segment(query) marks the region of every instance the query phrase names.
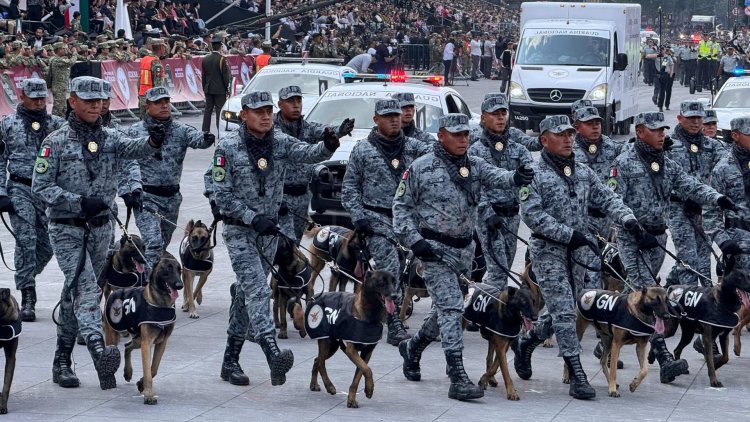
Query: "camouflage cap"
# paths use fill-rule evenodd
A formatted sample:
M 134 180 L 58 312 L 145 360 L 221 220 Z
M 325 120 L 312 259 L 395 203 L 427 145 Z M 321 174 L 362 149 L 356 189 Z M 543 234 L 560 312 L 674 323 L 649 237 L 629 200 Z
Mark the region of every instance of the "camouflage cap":
M 99 99 L 106 99 L 108 97 L 104 90 L 104 81 L 101 79 L 89 76 L 81 76 L 74 78 L 71 82 L 71 93 L 75 93 L 80 98 L 84 100 Z
M 23 80 L 22 85 L 23 94 L 29 98 L 45 98 L 48 96 L 48 92 L 46 83 L 43 79 L 35 78 L 30 78 Z
M 683 101 L 680 105 L 680 114 L 684 117 L 704 117 L 704 108 L 702 103 L 697 101 Z
M 158 87 L 154 87 L 146 91 L 144 95 L 147 102 L 155 102 L 161 99 L 166 98 L 170 98 L 170 95 L 168 91 L 165 87 L 160 86 Z
M 165 40 L 160 38 L 153 38 L 152 41 L 151 45 L 153 46 L 166 45 Z
M 505 94 L 499 93 L 501 94 L 494 94 L 491 96 L 487 95 L 481 105 L 481 110 L 484 114 L 484 112 L 491 113 L 497 110 L 501 109 L 508 110 L 509 108 L 508 102 L 507 98 Z
M 647 112 L 645 113 L 639 113 L 635 118 L 635 126 L 644 125 L 649 129 L 654 130 L 664 128 L 668 129 L 671 127 L 666 124 L 664 113 L 660 112 Z
M 56 50 L 62 48 L 66 48 L 67 46 L 68 45 L 62 42 L 57 42 L 52 45 L 53 50 Z
M 745 135 L 750 135 L 750 117 L 739 117 L 731 120 L 730 125 L 732 131 L 737 131 Z
M 89 50 L 89 46 L 85 44 L 84 44 L 79 47 L 81 51 L 88 52 Z
M 414 94 L 409 92 L 410 93 L 397 93 L 392 96 L 394 100 L 398 101 L 401 108 L 410 106 L 414 107 L 416 104 Z
M 593 104 L 591 100 L 575 100 L 571 105 L 571 114 L 574 114 L 577 109 L 583 107 L 593 107 Z
M 573 112 L 573 118 L 574 122 L 579 122 L 577 121 L 585 122 L 597 119 L 602 120 L 604 119 L 599 115 L 598 110 L 594 107 L 580 107 Z
M 540 123 L 540 133 L 544 133 L 545 131 L 549 131 L 553 133 L 558 134 L 562 133 L 566 131 L 573 131 L 575 130 L 571 124 L 568 116 L 564 115 L 555 115 L 551 116 L 546 116 Z
M 718 117 L 716 111 L 712 109 L 707 109 L 705 110 L 704 111 L 704 117 L 703 124 L 712 123 L 718 123 Z
M 247 94 L 242 97 L 241 102 L 242 108 L 255 109 L 266 107 L 268 106 L 273 107 L 273 103 L 271 94 L 267 91 L 254 91 Z
M 444 129 L 452 133 L 467 132 L 470 130 L 469 123 L 469 117 L 462 113 L 450 113 L 445 115 L 444 115 L 439 118 L 439 128 Z
M 23 44 L 21 41 L 16 40 L 11 43 L 11 48 L 15 50 L 16 49 L 22 48 Z
M 401 114 L 401 107 L 399 101 L 394 99 L 381 99 L 376 102 L 375 107 L 375 114 L 382 116 L 392 114 Z
M 101 42 L 97 44 L 97 48 L 100 49 L 109 49 L 110 47 L 109 43 L 107 42 Z
M 108 39 L 106 35 L 99 35 L 96 37 L 96 41 L 99 43 L 102 43 L 107 41 Z
M 302 95 L 301 88 L 295 84 L 290 86 L 284 87 L 279 90 L 279 100 L 287 100 L 294 97 L 301 97 Z
M 103 80 L 103 90 L 109 99 L 113 98 L 112 85 L 109 81 Z

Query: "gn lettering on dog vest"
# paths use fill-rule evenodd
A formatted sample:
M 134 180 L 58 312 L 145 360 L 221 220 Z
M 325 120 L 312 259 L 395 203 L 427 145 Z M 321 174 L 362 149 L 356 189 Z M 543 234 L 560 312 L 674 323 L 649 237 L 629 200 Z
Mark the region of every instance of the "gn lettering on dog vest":
M 180 258 L 183 268 L 196 272 L 203 272 L 211 270 L 214 258 L 213 251 L 211 251 L 208 258 L 204 260 L 194 258 L 188 249 L 189 245 L 189 238 L 185 236 L 180 245 Z
M 474 287 L 474 291 L 469 300 L 465 303 L 464 318 L 480 327 L 482 331 L 486 330 L 501 336 L 506 337 L 513 338 L 518 336 L 521 330 L 522 324 L 522 320 L 519 316 L 511 321 L 500 317 L 498 309 L 499 302 L 496 298 L 500 290 L 490 285 L 478 283 Z
M 366 345 L 378 343 L 382 337 L 383 325 L 381 321 L 370 322 L 357 319 L 352 313 L 355 297 L 354 293 L 342 292 L 326 292 L 318 295 L 308 305 L 305 312 L 305 328 L 311 339 L 330 338 L 337 341 L 347 342 Z
M 655 332 L 653 325 L 639 319 L 630 312 L 628 306 L 628 295 L 605 290 L 584 290 L 583 293 L 576 302 L 577 307 L 584 319 L 598 323 L 608 324 L 625 330 L 634 336 L 649 336 Z
M 21 334 L 22 328 L 22 322 L 19 315 L 19 319 L 10 324 L 6 325 L 0 325 L 0 341 L 7 341 L 12 340 L 16 338 Z
M 739 316 L 735 312 L 722 308 L 714 298 L 712 291 L 712 287 L 704 287 L 681 285 L 676 285 L 668 287 L 668 297 L 670 301 L 680 304 L 683 308 L 685 313 L 685 317 L 691 320 L 698 320 L 699 322 L 722 328 L 733 328 L 739 323 Z
M 130 288 L 118 290 L 112 293 L 107 299 L 105 309 L 105 315 L 110 326 L 118 331 L 127 331 L 133 334 L 138 334 L 140 324 L 151 324 L 161 327 L 169 325 L 175 322 L 176 318 L 175 307 L 157 307 L 147 303 L 143 295 L 144 291 L 143 287 L 137 288 Z

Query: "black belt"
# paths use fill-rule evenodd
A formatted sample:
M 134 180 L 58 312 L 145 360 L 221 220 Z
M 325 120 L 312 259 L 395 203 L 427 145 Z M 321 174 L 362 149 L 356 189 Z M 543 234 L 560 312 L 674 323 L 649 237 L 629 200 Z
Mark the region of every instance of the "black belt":
M 739 229 L 747 231 L 750 231 L 750 221 L 737 218 L 726 218 L 725 221 L 725 229 Z
M 244 227 L 251 228 L 251 225 L 244 223 L 241 219 L 237 219 L 233 218 L 223 217 L 223 220 L 224 224 L 234 225 Z
M 462 249 L 470 245 L 473 239 L 472 236 L 462 237 L 457 237 L 446 235 L 436 231 L 427 228 L 423 228 L 419 230 L 420 233 L 425 239 L 437 241 L 438 242 L 451 247 L 456 248 Z
M 27 186 L 31 187 L 32 183 L 32 179 L 30 178 L 23 177 L 12 174 L 11 173 L 9 177 L 11 181 L 12 181 L 23 184 Z
M 180 192 L 180 185 L 166 185 L 162 186 L 148 185 L 144 185 L 143 190 L 144 192 L 158 196 L 165 197 L 170 197 Z
M 588 207 L 588 214 L 590 217 L 599 218 L 606 218 L 607 216 L 604 212 L 597 208 L 592 207 Z
M 84 227 L 88 224 L 89 226 L 96 227 L 100 227 L 108 224 L 110 220 L 108 215 L 103 215 L 95 217 L 89 219 L 81 218 L 76 218 L 72 217 L 68 218 L 51 218 L 50 221 L 51 223 L 67 225 L 78 227 Z
M 684 202 L 684 200 L 678 196 L 673 194 L 671 194 L 670 197 L 670 201 L 673 202 L 680 203 Z
M 516 205 L 508 207 L 504 207 L 496 204 L 492 204 L 491 206 L 496 215 L 504 217 L 513 217 L 518 215 L 520 207 Z
M 296 197 L 305 195 L 308 191 L 308 185 L 284 185 L 283 192 L 285 195 L 294 196 Z
M 392 210 L 393 209 L 383 207 L 373 206 L 371 205 L 363 204 L 363 208 L 377 213 L 385 215 L 391 218 L 393 217 Z

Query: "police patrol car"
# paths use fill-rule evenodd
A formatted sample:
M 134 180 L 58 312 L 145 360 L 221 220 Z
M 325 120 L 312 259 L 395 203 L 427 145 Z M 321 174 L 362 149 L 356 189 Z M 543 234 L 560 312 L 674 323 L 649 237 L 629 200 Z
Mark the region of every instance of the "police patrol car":
M 225 122 L 224 129 L 233 130 L 238 128 L 242 96 L 253 91 L 259 90 L 268 91 L 272 94 L 275 114 L 278 110 L 276 104 L 278 100 L 278 93 L 281 88 L 293 85 L 299 86 L 303 92 L 302 112 L 304 116 L 311 108 L 317 98 L 329 88 L 344 83 L 347 75 L 355 74 L 354 68 L 332 64 L 342 60 L 318 59 L 290 59 L 284 58 L 267 65 L 255 74 L 246 86 L 236 85 L 235 89 L 238 93 L 230 98 L 222 108 L 221 117 Z
M 712 107 L 716 112 L 718 119 L 718 129 L 717 136 L 721 137 L 725 139 L 731 138 L 730 133 L 730 123 L 733 118 L 738 117 L 746 117 L 750 112 L 750 75 L 731 78 L 723 85 L 714 98 Z
M 415 98 L 415 123 L 417 127 L 431 134 L 437 139 L 438 123 L 440 116 L 447 113 L 463 113 L 470 117 L 471 126 L 478 126 L 480 116 L 471 112 L 466 102 L 457 91 L 451 88 L 439 86 L 442 78 L 433 76 L 419 77 L 403 75 L 397 76 L 387 75 L 379 77 L 385 82 L 362 82 L 330 87 L 318 100 L 306 116 L 306 120 L 336 127 L 346 118 L 355 118 L 355 128 L 351 135 L 340 139 L 341 144 L 330 160 L 320 163 L 314 170 L 311 185 L 312 196 L 309 213 L 314 222 L 324 225 L 332 224 L 346 226 L 351 225 L 348 213 L 341 205 L 342 182 L 350 154 L 356 141 L 366 138 L 374 125 L 373 118 L 376 102 L 380 99 L 390 98 L 397 93 L 413 93 Z M 411 82 L 426 82 L 429 84 L 411 83 L 400 83 L 405 80 Z

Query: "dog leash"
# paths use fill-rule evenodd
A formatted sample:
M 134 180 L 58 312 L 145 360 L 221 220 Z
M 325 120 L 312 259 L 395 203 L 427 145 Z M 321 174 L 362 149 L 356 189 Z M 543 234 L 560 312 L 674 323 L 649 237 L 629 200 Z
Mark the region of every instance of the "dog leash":
M 165 222 L 177 228 L 182 230 L 185 234 L 189 234 L 185 229 L 184 227 L 181 227 L 176 223 L 170 220 L 162 214 L 160 212 L 144 207 L 141 209 L 155 216 Z
M 301 249 L 306 251 L 317 258 L 332 270 L 334 270 L 338 273 L 343 275 L 353 281 L 359 284 L 363 284 L 360 280 L 343 270 L 334 262 L 330 262 L 326 260 L 322 257 L 309 249 L 303 246 L 299 243 L 282 232 L 280 230 L 277 235 L 285 238 L 291 242 L 297 247 Z
M 123 224 L 114 211 L 110 209 L 110 213 L 121 229 L 128 242 L 133 245 L 140 256 L 144 261 L 146 266 L 150 268 L 150 266 L 144 254 L 135 244 L 132 238 L 127 229 L 127 223 Z
M 15 234 L 6 221 L 3 213 L 0 213 L 0 220 L 1 218 L 3 224 L 9 232 L 11 235 L 16 241 L 17 242 L 18 240 Z M 14 272 L 18 271 L 15 269 L 10 267 L 6 261 L 3 249 L 2 250 L 2 245 L 0 242 L 0 258 L 1 258 L 4 265 L 7 269 L 13 272 Z

